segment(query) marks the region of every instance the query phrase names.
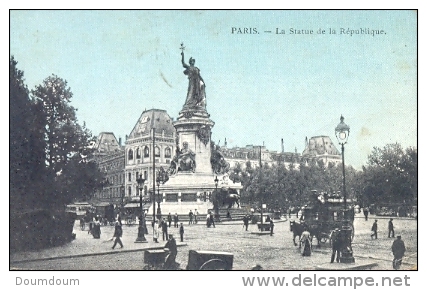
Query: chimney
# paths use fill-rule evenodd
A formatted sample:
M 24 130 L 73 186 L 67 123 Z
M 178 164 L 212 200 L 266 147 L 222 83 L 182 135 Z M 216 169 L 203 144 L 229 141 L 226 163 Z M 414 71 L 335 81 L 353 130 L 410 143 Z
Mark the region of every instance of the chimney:
M 284 142 L 282 137 L 281 142 L 281 149 L 282 151 L 280 152 L 284 153 Z
M 119 145 L 121 148 L 122 144 L 122 140 L 120 136 L 119 138 Z

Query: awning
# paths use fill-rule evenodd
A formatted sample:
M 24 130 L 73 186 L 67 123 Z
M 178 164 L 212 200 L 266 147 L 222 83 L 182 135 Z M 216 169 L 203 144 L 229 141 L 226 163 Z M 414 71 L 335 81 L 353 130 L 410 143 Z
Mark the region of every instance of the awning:
M 125 205 L 124 208 L 139 208 L 140 206 L 140 204 L 138 203 L 129 203 Z M 152 204 L 143 204 L 143 209 L 146 210 L 144 209 L 149 209 L 151 205 Z
M 96 207 L 105 207 L 110 205 L 110 203 L 108 202 L 100 202 L 96 204 L 93 205 Z

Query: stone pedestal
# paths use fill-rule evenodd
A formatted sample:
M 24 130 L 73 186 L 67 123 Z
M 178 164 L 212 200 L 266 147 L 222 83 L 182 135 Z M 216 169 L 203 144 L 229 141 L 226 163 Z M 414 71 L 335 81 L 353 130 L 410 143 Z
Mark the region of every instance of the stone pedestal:
M 188 148 L 192 150 L 195 154 L 196 168 L 194 173 L 211 174 L 212 172 L 212 167 L 210 162 L 211 152 L 211 147 L 210 143 L 211 139 L 211 130 L 214 125 L 213 121 L 209 119 L 209 114 L 204 110 L 182 110 L 177 120 L 173 124 L 176 128 L 178 139 L 178 143 L 181 149 L 184 142 L 188 142 Z

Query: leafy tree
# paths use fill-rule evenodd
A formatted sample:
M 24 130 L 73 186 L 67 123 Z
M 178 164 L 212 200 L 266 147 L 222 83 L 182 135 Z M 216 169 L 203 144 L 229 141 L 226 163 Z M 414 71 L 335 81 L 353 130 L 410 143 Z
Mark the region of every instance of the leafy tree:
M 397 203 L 401 202 L 406 203 L 412 203 L 417 200 L 417 150 L 413 148 L 407 148 L 405 151 L 400 144 L 396 143 L 387 145 L 383 148 L 374 147 L 373 151 L 368 157 L 367 166 L 363 166 L 363 180 L 365 184 L 364 193 L 367 200 L 371 203 Z
M 9 84 L 9 158 L 10 196 L 10 205 L 12 210 L 17 210 L 27 208 L 33 208 L 38 206 L 40 201 L 40 189 L 43 188 L 44 180 L 44 166 L 42 157 L 44 153 L 43 143 L 40 140 L 40 130 L 34 125 L 34 117 L 35 109 L 29 97 L 29 92 L 27 86 L 25 85 L 24 72 L 17 68 L 17 62 L 12 55 L 10 59 Z
M 56 177 L 58 197 L 57 195 L 58 203 L 63 204 L 71 203 L 74 200 L 90 200 L 94 191 L 102 189 L 102 185 L 105 179 L 105 175 L 99 170 L 97 163 L 93 160 L 89 161 L 85 158 L 81 158 L 81 154 L 75 154 L 64 167 L 60 175 Z
M 44 129 L 44 140 L 46 144 L 45 153 L 46 151 L 45 161 L 48 169 L 53 173 L 59 172 L 67 162 L 73 153 L 77 153 L 82 141 L 84 137 L 81 129 L 77 122 L 76 113 L 76 109 L 70 105 L 72 96 L 71 89 L 67 86 L 67 82 L 56 76 L 52 75 L 44 80 L 42 85 L 37 86 L 32 92 L 32 96 L 35 104 L 39 110 L 38 111 L 37 120 Z

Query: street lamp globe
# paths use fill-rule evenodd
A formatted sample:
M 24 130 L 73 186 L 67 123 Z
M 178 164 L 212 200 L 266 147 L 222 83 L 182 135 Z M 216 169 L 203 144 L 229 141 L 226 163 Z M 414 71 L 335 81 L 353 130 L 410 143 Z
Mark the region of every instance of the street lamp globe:
M 342 145 L 346 144 L 349 136 L 350 131 L 350 127 L 346 124 L 344 122 L 344 118 L 341 114 L 340 121 L 340 122 L 335 129 L 335 134 L 337 138 L 339 144 Z

